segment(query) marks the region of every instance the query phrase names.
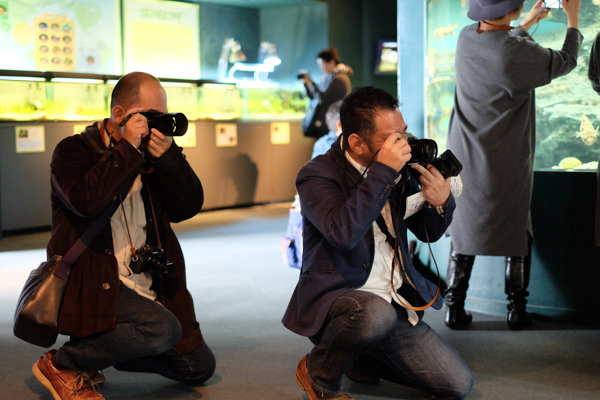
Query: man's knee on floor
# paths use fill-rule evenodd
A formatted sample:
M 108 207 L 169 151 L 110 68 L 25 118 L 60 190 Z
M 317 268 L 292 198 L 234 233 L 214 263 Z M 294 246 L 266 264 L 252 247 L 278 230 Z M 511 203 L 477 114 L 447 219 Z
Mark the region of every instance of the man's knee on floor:
M 441 387 L 434 391 L 436 393 L 430 393 L 432 399 L 459 400 L 466 398 L 471 391 L 474 383 L 474 378 L 471 371 L 469 370 L 454 375 Z
M 201 385 L 206 381 L 211 378 L 215 371 L 216 367 L 216 359 L 209 347 L 204 343 L 200 348 L 189 354 L 183 356 L 187 362 L 187 366 L 184 371 L 178 371 L 180 381 L 191 386 L 197 386 Z

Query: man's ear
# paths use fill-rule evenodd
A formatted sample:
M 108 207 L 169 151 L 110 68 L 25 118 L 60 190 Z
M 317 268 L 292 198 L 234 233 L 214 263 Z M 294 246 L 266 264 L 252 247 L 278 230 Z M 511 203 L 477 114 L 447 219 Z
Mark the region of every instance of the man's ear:
M 126 115 L 125 116 L 126 111 L 122 106 L 118 105 L 116 105 L 112 110 L 112 114 L 114 122 L 118 125 Z
M 364 141 L 360 136 L 355 133 L 351 133 L 348 138 L 348 141 L 350 148 L 353 152 L 357 154 L 362 155 L 364 151 L 363 149 L 363 145 L 362 145 Z

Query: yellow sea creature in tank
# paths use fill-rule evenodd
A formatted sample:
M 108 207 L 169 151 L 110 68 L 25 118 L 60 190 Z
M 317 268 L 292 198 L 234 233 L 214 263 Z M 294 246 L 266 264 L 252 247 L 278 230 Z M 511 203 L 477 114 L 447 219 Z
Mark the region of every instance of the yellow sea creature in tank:
M 593 125 L 585 114 L 583 113 L 580 127 L 580 131 L 576 135 L 576 137 L 580 137 L 585 144 L 591 146 L 596 142 L 598 134 L 598 129 L 594 129 Z
M 582 162 L 578 159 L 574 157 L 567 157 L 560 161 L 559 165 L 558 166 L 559 169 L 572 169 L 578 167 L 582 165 Z
M 446 27 L 440 27 L 434 30 L 434 37 L 438 39 L 445 37 L 449 35 L 453 35 L 456 36 L 456 34 L 455 30 L 460 26 L 458 22 L 453 25 L 455 26 L 448 24 L 448 26 Z
M 594 5 L 598 5 L 600 8 L 600 0 L 592 0 L 592 2 Z

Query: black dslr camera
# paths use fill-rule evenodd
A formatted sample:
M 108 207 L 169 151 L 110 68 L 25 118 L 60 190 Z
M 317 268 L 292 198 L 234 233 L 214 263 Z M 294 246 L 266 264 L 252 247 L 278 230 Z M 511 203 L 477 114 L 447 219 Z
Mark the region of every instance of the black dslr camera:
M 130 267 L 133 272 L 138 274 L 145 271 L 150 271 L 151 274 L 159 278 L 166 278 L 171 276 L 174 268 L 174 265 L 166 259 L 163 248 L 156 246 L 145 245 L 142 249 L 136 251 L 136 255 L 131 258 Z
M 430 164 L 437 168 L 443 176 L 445 178 L 458 175 L 462 169 L 462 165 L 449 149 L 447 150 L 438 157 L 437 156 L 438 147 L 435 141 L 430 139 L 419 139 L 415 137 L 409 137 L 407 141 L 411 148 L 412 157 L 408 164 L 418 164 L 425 167 Z M 415 178 L 419 176 L 419 172 L 411 168 L 411 173 L 415 174 Z
M 183 113 L 163 113 L 152 111 L 147 111 L 145 112 L 138 112 L 147 118 L 149 131 L 153 128 L 168 136 L 182 136 L 187 132 L 188 124 L 188 119 Z

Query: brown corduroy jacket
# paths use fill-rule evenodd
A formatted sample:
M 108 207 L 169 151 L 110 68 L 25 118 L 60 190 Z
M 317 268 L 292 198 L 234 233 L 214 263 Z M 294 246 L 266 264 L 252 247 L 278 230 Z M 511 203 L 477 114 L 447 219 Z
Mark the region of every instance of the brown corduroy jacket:
M 135 178 L 144 169 L 152 172 L 142 174 L 144 188 L 142 192 L 146 211 L 147 229 L 147 244 L 154 245 L 158 244 L 153 215 L 148 196 L 150 192 L 158 226 L 159 237 L 167 259 L 174 264 L 174 271 L 171 278 L 160 279 L 155 277 L 152 288 L 156 291 L 160 302 L 176 315 L 182 326 L 182 335 L 175 348 L 184 355 L 205 343 L 195 316 L 193 300 L 186 287 L 184 258 L 178 241 L 169 223 L 189 219 L 199 212 L 203 203 L 203 191 L 200 181 L 186 160 L 180 148 L 174 144 L 162 157 L 148 162 L 131 144 L 124 140 L 119 141 L 112 149 L 106 150 L 97 123 L 87 127 L 83 134 L 67 137 L 58 144 L 53 154 L 51 165 L 52 236 L 47 247 L 47 254 L 49 258 L 57 254 L 64 255 L 109 204 L 119 193 L 130 188 Z M 115 328 L 120 286 L 117 261 L 113 253 L 113 243 L 110 223 L 103 230 L 87 248 L 73 265 L 59 318 L 59 333 L 82 337 L 98 332 L 105 332 Z M 90 139 L 97 143 L 93 146 Z

